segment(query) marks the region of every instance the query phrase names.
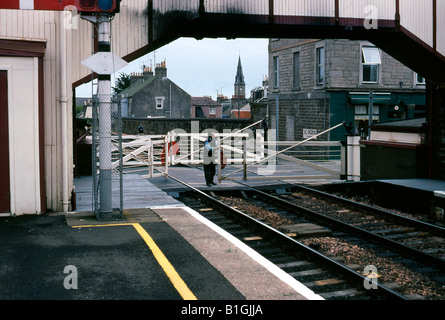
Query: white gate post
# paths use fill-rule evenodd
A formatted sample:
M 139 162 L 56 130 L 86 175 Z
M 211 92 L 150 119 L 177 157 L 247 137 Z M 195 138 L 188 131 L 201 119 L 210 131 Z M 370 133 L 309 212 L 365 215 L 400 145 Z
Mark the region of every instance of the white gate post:
M 169 152 L 169 148 L 168 148 L 170 132 L 169 131 L 165 137 L 164 144 L 165 152 L 164 156 L 165 164 L 164 170 L 165 178 L 169 177 L 168 176 L 168 164 L 169 158 L 168 154 Z
M 221 179 L 222 164 L 222 160 L 221 151 L 222 151 L 221 140 L 222 139 L 218 138 L 217 143 L 218 148 L 215 149 L 215 152 L 217 152 L 217 157 L 215 157 L 217 160 L 217 169 L 218 183 L 220 184 L 222 180 Z
M 247 143 L 246 139 L 243 139 L 243 180 L 246 181 L 247 181 Z
M 153 144 L 150 137 L 148 139 L 147 145 L 148 143 L 148 155 L 149 167 L 149 171 L 148 173 L 150 178 L 153 178 L 153 150 L 154 152 Z
M 360 181 L 361 170 L 360 169 L 360 136 L 356 136 L 350 135 L 352 136 L 347 136 L 347 164 L 347 181 Z

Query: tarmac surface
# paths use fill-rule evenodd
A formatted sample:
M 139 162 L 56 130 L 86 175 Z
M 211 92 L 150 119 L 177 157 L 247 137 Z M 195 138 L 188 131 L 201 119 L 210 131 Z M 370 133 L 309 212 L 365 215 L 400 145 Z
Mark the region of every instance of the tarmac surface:
M 320 297 L 248 247 L 171 196 L 185 187 L 175 181 L 164 177 L 147 178 L 145 170 L 126 171 L 124 175 L 124 221 L 98 221 L 92 211 L 92 177 L 75 178 L 76 210 L 68 214 L 52 213 L 40 216 L 28 215 L 17 217 L 2 215 L 0 219 L 0 240 L 2 244 L 0 254 L 0 300 L 109 300 L 182 301 L 187 300 L 239 302 L 243 301 L 320 300 Z M 200 189 L 206 189 L 202 170 L 198 168 L 173 167 L 168 169 L 170 174 Z M 233 176 L 247 185 L 277 187 L 289 183 L 328 183 L 337 181 L 319 179 L 281 180 L 267 179 L 242 181 L 242 171 Z M 277 175 L 316 175 L 313 170 L 282 162 L 277 168 Z M 224 180 L 212 189 L 228 189 L 241 187 L 234 181 Z M 180 304 L 167 311 L 177 314 L 192 311 Z M 417 181 L 397 181 L 413 185 Z M 256 175 L 251 170 L 248 175 Z M 237 169 L 229 168 L 225 172 Z M 224 313 L 222 306 L 219 311 Z
M 321 298 L 235 238 L 205 219 L 201 219 L 198 214 L 137 173 L 124 174 L 124 221 L 98 221 L 92 212 L 91 195 L 92 177 L 81 177 L 75 180 L 76 192 L 76 211 L 68 214 L 55 213 L 38 216 L 33 215 L 0 217 L 0 240 L 2 244 L 0 271 L 0 300 L 7 300 L 213 300 L 234 301 L 257 300 L 304 300 Z M 192 176 L 196 177 L 196 172 L 188 171 Z
M 2 262 L 0 266 L 1 283 L 0 299 L 39 300 L 55 299 L 132 300 L 173 300 L 182 299 L 180 295 L 142 239 L 131 225 L 124 226 L 72 228 L 68 226 L 64 216 L 28 216 L 4 219 L 0 219 L 0 238 L 2 242 Z M 245 299 L 242 295 L 209 263 L 173 229 L 166 223 L 158 222 L 142 223 L 143 227 L 160 247 L 171 263 L 182 277 L 187 279 L 187 284 L 198 299 Z M 77 273 L 77 285 L 73 288 L 73 270 L 68 266 L 74 266 Z M 214 283 L 218 283 L 218 290 L 214 290 Z

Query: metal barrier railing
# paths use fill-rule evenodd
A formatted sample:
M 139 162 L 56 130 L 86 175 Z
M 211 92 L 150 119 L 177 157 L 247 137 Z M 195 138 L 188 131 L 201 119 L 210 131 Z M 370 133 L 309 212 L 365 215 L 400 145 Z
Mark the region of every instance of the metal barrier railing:
M 296 143 L 280 151 L 267 150 L 268 153 L 272 154 L 260 160 L 250 164 L 244 164 L 243 168 L 233 171 L 228 174 L 223 176 L 220 174 L 222 170 L 218 170 L 218 180 L 221 181 L 238 172 L 242 171 L 244 172 L 243 177 L 245 181 L 247 177 L 247 168 L 260 164 L 264 162 L 275 158 L 281 155 L 282 158 L 287 158 L 282 155 L 287 151 L 298 146 L 300 146 L 318 137 L 327 133 L 344 125 L 344 123 L 341 123 L 326 130 L 310 137 L 302 141 Z M 340 172 L 318 166 L 302 160 L 299 160 L 300 163 L 320 170 L 330 174 L 336 178 L 340 177 Z M 297 159 L 291 157 L 287 156 L 290 161 L 290 157 L 296 161 Z M 287 176 L 287 178 L 293 178 L 288 176 Z M 274 177 L 275 179 L 278 177 Z
M 275 179 L 279 178 L 273 169 L 276 159 L 282 159 L 320 171 L 322 175 L 306 176 L 304 178 L 318 178 L 331 179 L 340 178 L 341 171 L 317 164 L 317 162 L 326 162 L 330 160 L 344 160 L 340 141 L 313 141 L 318 137 L 331 131 L 343 125 L 342 123 L 302 141 L 275 141 L 275 130 L 269 129 L 268 137 L 264 137 L 264 130 L 258 129 L 255 134 L 247 129 L 260 123 L 259 121 L 235 132 L 213 133 L 224 153 L 225 164 L 242 165 L 240 169 L 231 170 L 227 175 L 222 175 L 222 162 L 217 158 L 217 173 L 219 181 L 226 180 L 231 176 L 242 171 L 244 180 L 251 179 Z M 123 143 L 124 167 L 139 166 L 148 167 L 148 179 L 157 176 L 168 176 L 169 167 L 179 164 L 189 166 L 195 166 L 203 164 L 203 144 L 209 133 L 186 133 L 182 130 L 178 132 L 172 131 L 165 135 L 149 136 L 138 136 L 128 137 L 128 141 Z M 267 162 L 267 168 L 258 167 L 260 177 L 247 176 L 248 168 Z M 154 167 L 163 167 L 159 174 L 154 174 Z M 301 176 L 290 177 L 290 176 L 280 178 L 300 178 Z M 301 150 L 303 146 L 305 150 Z

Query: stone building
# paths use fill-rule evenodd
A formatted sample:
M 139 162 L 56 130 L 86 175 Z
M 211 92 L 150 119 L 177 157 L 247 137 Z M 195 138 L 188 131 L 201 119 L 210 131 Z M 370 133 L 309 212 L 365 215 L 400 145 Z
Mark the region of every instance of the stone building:
M 161 118 L 190 118 L 191 96 L 167 77 L 167 69 L 165 61 L 156 66 L 154 74 L 151 68 L 144 68 L 144 73 L 131 74 L 131 86 L 121 92 L 123 100 L 122 104 L 123 116 L 139 118 L 146 118 L 150 117 Z
M 269 121 L 272 128 L 278 128 L 279 140 L 302 140 L 327 129 L 344 121 L 353 124 L 355 132 L 361 134 L 364 139 L 367 134 L 367 126 L 369 118 L 369 103 L 370 91 L 373 91 L 373 123 L 425 117 L 425 80 L 420 76 L 367 41 L 354 41 L 339 39 L 318 40 L 314 39 L 270 39 L 269 44 L 269 86 L 268 105 Z M 345 132 L 344 128 L 339 128 L 318 140 L 343 140 Z

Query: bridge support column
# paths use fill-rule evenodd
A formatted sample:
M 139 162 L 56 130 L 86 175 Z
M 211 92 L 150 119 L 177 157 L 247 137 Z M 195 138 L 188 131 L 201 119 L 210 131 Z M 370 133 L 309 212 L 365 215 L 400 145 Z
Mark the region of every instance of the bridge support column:
M 426 100 L 427 108 L 427 121 L 428 129 L 427 134 L 428 153 L 429 164 L 428 162 L 429 174 L 430 179 L 445 180 L 445 87 L 440 88 L 428 82 L 427 87 L 427 96 Z

